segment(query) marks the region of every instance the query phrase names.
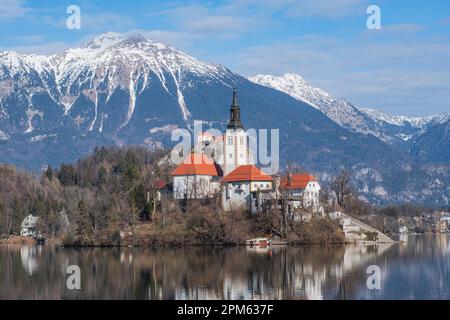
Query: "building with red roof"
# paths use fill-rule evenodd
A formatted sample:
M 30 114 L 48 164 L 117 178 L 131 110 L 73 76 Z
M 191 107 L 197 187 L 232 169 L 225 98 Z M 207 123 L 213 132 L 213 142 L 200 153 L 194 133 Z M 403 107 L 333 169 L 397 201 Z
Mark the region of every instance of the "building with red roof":
M 201 175 L 214 176 L 222 176 L 222 171 L 219 165 L 207 156 L 203 154 L 190 153 L 182 162 L 171 174 L 171 176 Z
M 319 193 L 321 188 L 315 176 L 308 173 L 297 173 L 295 174 L 290 174 L 282 178 L 280 182 L 280 190 L 285 198 L 288 200 L 288 211 L 293 212 L 293 210 L 301 208 L 312 208 L 313 212 L 320 210 Z
M 307 187 L 310 182 L 317 182 L 317 180 L 314 175 L 307 173 L 300 173 L 296 174 L 290 174 L 282 179 L 280 185 L 281 189 L 303 189 Z
M 260 211 L 263 203 L 267 200 L 273 198 L 273 178 L 265 173 L 260 169 L 253 165 L 243 165 L 236 168 L 220 180 L 222 184 L 222 204 L 225 211 L 229 211 L 244 208 L 249 209 L 253 213 Z
M 171 174 L 173 178 L 173 193 L 175 199 L 210 198 L 220 190 L 220 185 L 219 180 L 222 175 L 222 170 L 218 164 L 204 154 L 190 153 L 176 168 Z

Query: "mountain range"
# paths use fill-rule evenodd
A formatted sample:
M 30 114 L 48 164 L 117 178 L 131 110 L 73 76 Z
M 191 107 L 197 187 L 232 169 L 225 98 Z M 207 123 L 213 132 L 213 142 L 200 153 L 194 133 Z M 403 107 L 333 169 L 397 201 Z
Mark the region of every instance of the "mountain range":
M 154 148 L 169 147 L 175 143 L 170 140 L 172 130 L 179 128 L 191 129 L 194 120 L 200 120 L 208 127 L 224 129 L 228 117 L 232 88 L 237 86 L 243 122 L 246 128 L 280 129 L 280 157 L 283 167 L 292 162 L 316 174 L 325 185 L 343 168 L 349 169 L 362 198 L 375 203 L 416 202 L 438 206 L 449 205 L 450 182 L 449 114 L 424 118 L 395 117 L 372 109 L 359 109 L 342 99 L 335 99 L 321 89 L 314 88 L 298 75 L 288 74 L 281 77 L 257 76 L 248 79 L 223 66 L 200 61 L 171 46 L 150 40 L 140 35 L 105 33 L 81 47 L 68 49 L 62 54 L 49 56 L 24 54 L 8 51 L 0 53 L 0 162 L 13 163 L 20 167 L 36 171 L 48 165 L 56 166 L 74 161 L 90 152 L 97 146 L 139 144 Z
M 425 160 L 436 162 L 450 162 L 449 154 L 436 156 L 435 151 L 430 152 L 423 141 L 430 132 L 442 130 L 449 126 L 450 112 L 423 117 L 396 116 L 376 109 L 364 108 L 358 108 L 344 99 L 336 99 L 326 92 L 309 84 L 302 76 L 295 74 L 286 74 L 281 76 L 259 75 L 248 78 L 254 82 L 284 92 L 301 101 L 309 104 L 319 110 L 340 126 L 354 132 L 373 135 L 385 142 L 405 149 Z M 442 136 L 448 151 L 450 148 L 450 140 L 448 134 Z M 438 143 L 429 147 L 444 151 Z

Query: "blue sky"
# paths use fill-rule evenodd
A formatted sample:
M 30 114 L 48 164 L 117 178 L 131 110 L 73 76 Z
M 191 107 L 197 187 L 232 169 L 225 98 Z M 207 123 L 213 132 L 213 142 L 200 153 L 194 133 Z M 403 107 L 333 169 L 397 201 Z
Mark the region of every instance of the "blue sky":
M 357 106 L 378 108 L 395 114 L 414 115 L 427 115 L 450 110 L 450 0 L 419 1 L 395 0 L 386 1 L 346 0 L 268 0 L 202 1 L 135 1 L 113 0 L 84 1 L 42 0 L 0 0 L 0 49 L 43 54 L 60 53 L 66 48 L 80 45 L 96 35 L 108 31 L 131 33 L 141 33 L 155 40 L 171 44 L 201 60 L 222 64 L 245 76 L 262 73 L 278 75 L 290 72 L 299 73 L 313 84 L 324 89 L 337 97 L 344 97 Z M 381 10 L 381 30 L 368 30 L 366 26 L 367 15 L 366 10 L 370 4 L 377 4 Z M 67 7 L 73 4 L 81 8 L 81 30 L 66 29 Z

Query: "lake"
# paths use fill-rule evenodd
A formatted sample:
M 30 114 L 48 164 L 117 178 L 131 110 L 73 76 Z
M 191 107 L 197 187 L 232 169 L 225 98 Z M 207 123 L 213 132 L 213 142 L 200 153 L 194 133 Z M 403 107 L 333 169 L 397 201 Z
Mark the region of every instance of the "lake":
M 175 249 L 117 248 L 85 248 L 77 249 L 56 247 L 51 245 L 35 246 L 0 245 L 0 299 L 450 299 L 450 236 L 446 234 L 432 235 L 411 235 L 404 239 L 405 243 L 370 245 L 280 247 L 272 249 L 222 248 L 191 247 Z M 68 278 L 67 267 L 72 265 L 79 266 L 81 274 L 81 290 L 68 289 L 66 283 Z M 373 273 L 367 273 L 369 265 L 380 267 L 379 289 L 368 289 L 367 280 Z

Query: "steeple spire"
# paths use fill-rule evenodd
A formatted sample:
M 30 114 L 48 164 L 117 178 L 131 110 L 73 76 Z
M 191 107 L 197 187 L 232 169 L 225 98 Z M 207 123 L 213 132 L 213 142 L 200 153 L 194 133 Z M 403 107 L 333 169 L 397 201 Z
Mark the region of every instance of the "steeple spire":
M 227 125 L 227 129 L 243 129 L 243 126 L 240 119 L 240 108 L 237 102 L 237 91 L 235 87 L 233 89 L 233 95 L 232 104 L 230 110 L 230 117 L 229 121 Z
M 236 87 L 233 87 L 233 94 L 232 107 L 239 107 L 237 101 L 237 92 Z

